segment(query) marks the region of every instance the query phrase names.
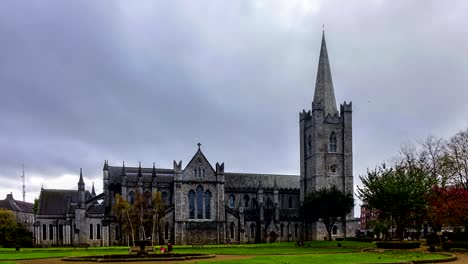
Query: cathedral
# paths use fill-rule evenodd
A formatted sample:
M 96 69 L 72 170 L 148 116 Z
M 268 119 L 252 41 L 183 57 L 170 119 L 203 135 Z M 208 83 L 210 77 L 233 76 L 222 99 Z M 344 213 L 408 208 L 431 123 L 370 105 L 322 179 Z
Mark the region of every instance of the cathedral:
M 322 39 L 314 95 L 310 110 L 304 110 L 299 113 L 300 156 L 300 175 L 290 175 L 226 172 L 224 163 L 213 163 L 208 160 L 199 144 L 192 159 L 184 167 L 181 161 L 174 161 L 172 168 L 142 167 L 129 167 L 124 164 L 112 165 L 105 161 L 103 168 L 103 193 L 96 194 L 93 185 L 91 192 L 86 190 L 81 169 L 77 189 L 73 190 L 41 189 L 39 207 L 34 227 L 35 243 L 42 246 L 87 244 L 93 246 L 107 246 L 127 244 L 126 237 L 122 236 L 122 231 L 112 211 L 115 196 L 119 194 L 132 204 L 135 199 L 135 193 L 152 193 L 159 191 L 166 206 L 162 219 L 158 239 L 160 243 L 194 244 L 255 243 L 323 239 L 326 235 L 325 227 L 319 222 L 307 225 L 300 219 L 299 210 L 302 201 L 307 194 L 322 187 L 334 185 L 343 191 L 353 193 L 352 109 L 352 104 L 344 102 L 337 108 L 324 33 Z M 332 233 L 334 237 L 354 236 L 353 223 L 353 212 L 345 220 L 334 226 Z

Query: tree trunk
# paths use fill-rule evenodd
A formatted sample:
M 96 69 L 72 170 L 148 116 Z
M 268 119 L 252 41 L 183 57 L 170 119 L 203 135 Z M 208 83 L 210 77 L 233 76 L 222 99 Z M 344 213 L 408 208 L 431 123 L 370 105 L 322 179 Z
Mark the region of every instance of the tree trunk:
M 131 230 L 132 241 L 133 247 L 135 247 L 135 243 L 134 232 L 132 224 L 130 219 L 128 213 L 127 214 L 126 213 L 127 217 Z
M 154 246 L 155 238 L 155 231 L 156 219 L 156 215 L 157 214 L 153 213 L 152 229 L 152 246 Z

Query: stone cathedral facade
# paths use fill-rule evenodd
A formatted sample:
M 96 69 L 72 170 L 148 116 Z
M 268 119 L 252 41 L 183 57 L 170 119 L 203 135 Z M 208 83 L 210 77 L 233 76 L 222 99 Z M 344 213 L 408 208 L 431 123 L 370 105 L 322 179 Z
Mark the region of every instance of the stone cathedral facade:
M 286 175 L 226 172 L 224 163 L 211 163 L 203 152 L 200 145 L 187 165 L 174 161 L 172 168 L 142 167 L 130 167 L 123 165 L 110 165 L 106 160 L 103 169 L 103 193 L 96 195 L 93 185 L 91 192 L 86 191 L 81 170 L 77 190 L 64 190 L 42 189 L 37 219 L 34 225 L 35 242 L 41 246 L 86 244 L 98 246 L 127 244 L 126 237 L 122 237 L 122 231 L 113 214 L 112 207 L 116 195 L 120 194 L 130 202 L 134 203 L 136 188 L 142 193 L 161 192 L 163 201 L 168 206 L 163 215 L 158 239 L 160 243 L 193 244 L 254 243 L 322 239 L 327 234 L 321 222 L 306 226 L 300 219 L 299 208 L 306 194 L 322 187 L 334 185 L 347 192 L 353 192 L 352 111 L 351 103 L 342 103 L 338 112 L 336 103 L 327 50 L 324 36 L 322 36 L 320 55 L 314 96 L 311 109 L 307 111 L 303 110 L 299 115 L 300 155 L 300 175 Z M 353 212 L 345 220 L 333 228 L 333 235 L 339 237 L 355 235 L 352 228 Z

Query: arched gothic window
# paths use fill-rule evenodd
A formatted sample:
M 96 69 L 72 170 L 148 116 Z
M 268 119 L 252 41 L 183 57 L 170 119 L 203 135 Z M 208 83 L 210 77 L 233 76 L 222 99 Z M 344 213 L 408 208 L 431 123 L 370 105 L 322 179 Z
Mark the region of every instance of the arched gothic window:
M 92 240 L 93 240 L 94 236 L 92 235 L 94 235 L 93 232 L 93 224 L 90 224 L 89 229 L 89 239 Z
M 232 221 L 231 223 L 230 228 L 230 238 L 233 239 L 234 239 L 235 235 L 234 237 L 234 231 L 235 225 Z
M 197 208 L 197 217 L 198 219 L 202 219 L 203 217 L 203 193 L 204 195 L 203 187 L 200 185 L 199 185 L 196 190 Z
M 270 198 L 267 198 L 266 208 L 270 209 L 271 207 L 272 209 L 272 202 Z
M 197 173 L 198 171 L 195 167 L 194 172 L 194 176 L 197 177 L 198 176 Z
M 336 225 L 334 226 L 333 226 L 332 230 L 332 234 L 335 235 L 337 234 L 338 227 Z
M 312 153 L 312 142 L 311 135 L 308 136 L 307 145 L 307 151 L 308 155 L 311 155 Z
M 235 206 L 235 198 L 233 194 L 232 193 L 229 197 L 229 206 L 230 208 L 234 208 Z
M 281 224 L 280 227 L 280 236 L 283 237 L 284 233 L 284 224 Z
M 288 206 L 290 209 L 293 208 L 293 197 L 291 196 L 289 196 Z
M 97 239 L 101 239 L 101 225 L 99 224 L 97 224 L 96 231 L 96 237 Z
M 189 202 L 189 217 L 190 219 L 194 219 L 195 217 L 195 192 L 192 190 L 191 189 L 188 196 Z
M 330 134 L 329 141 L 329 152 L 337 152 L 337 138 L 335 132 L 333 132 Z
M 258 207 L 258 203 L 256 199 L 257 198 L 253 198 L 251 204 L 251 205 L 253 209 L 257 209 Z
M 58 232 L 59 234 L 59 240 L 63 240 L 63 225 L 61 224 L 60 223 Z
M 250 234 L 251 238 L 255 238 L 255 224 L 252 223 L 250 226 Z
M 129 195 L 129 199 L 128 199 L 130 204 L 134 204 L 135 200 L 135 193 L 132 191 L 130 191 Z
M 205 193 L 205 217 L 206 219 L 210 219 L 211 217 L 211 193 L 208 189 Z
M 248 208 L 249 207 L 249 203 L 250 199 L 249 195 L 245 195 L 244 198 L 244 207 Z
M 294 234 L 296 235 L 294 235 L 296 239 L 298 236 L 298 224 L 295 224 L 294 227 Z
M 43 224 L 42 229 L 42 240 L 47 240 L 47 228 L 45 224 Z
M 202 177 L 205 178 L 205 169 L 203 169 L 202 172 L 202 174 L 203 172 Z
M 53 240 L 53 228 L 52 224 L 49 224 L 49 240 Z

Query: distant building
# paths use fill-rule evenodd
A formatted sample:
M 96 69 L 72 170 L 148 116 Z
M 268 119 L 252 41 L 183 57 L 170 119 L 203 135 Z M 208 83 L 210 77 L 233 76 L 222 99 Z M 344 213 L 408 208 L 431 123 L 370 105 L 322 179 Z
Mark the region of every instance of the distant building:
M 8 194 L 7 193 L 6 199 L 2 200 L 0 200 L 0 208 L 7 210 L 12 211 L 16 218 L 17 222 L 21 223 L 22 224 L 30 230 L 32 230 L 32 226 L 34 222 L 33 204 L 31 203 L 20 201 L 14 199 L 12 193 Z
M 42 245 L 70 245 L 74 244 L 113 245 L 126 244 L 127 237 L 122 237 L 122 229 L 111 211 L 117 193 L 133 204 L 136 190 L 150 197 L 152 193 L 159 191 L 168 208 L 162 217 L 163 226 L 159 228 L 159 242 L 171 242 L 175 244 L 210 244 L 268 242 L 322 239 L 327 235 L 325 227 L 321 222 L 314 223 L 306 227 L 299 216 L 299 208 L 306 195 L 323 187 L 335 186 L 344 192 L 353 193 L 352 104 L 344 102 L 337 108 L 324 34 L 322 40 L 313 101 L 310 110 L 299 112 L 300 158 L 300 175 L 287 175 L 225 172 L 224 163 L 216 163 L 214 167 L 204 155 L 199 144 L 196 153 L 184 168 L 181 162 L 174 161 L 172 168 L 140 167 L 110 166 L 106 160 L 103 169 L 103 193 L 98 195 L 91 191 L 86 191 L 81 170 L 77 190 L 41 190 L 39 210 L 35 227 L 37 242 Z M 333 227 L 333 237 L 355 236 L 355 226 L 353 211 L 344 220 Z
M 367 230 L 372 229 L 371 225 L 370 225 L 372 221 L 377 220 L 378 214 L 378 213 L 375 209 L 371 209 L 368 205 L 364 203 L 361 207 L 360 227 L 361 230 Z

